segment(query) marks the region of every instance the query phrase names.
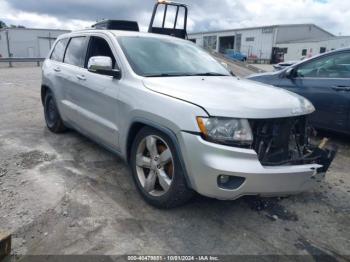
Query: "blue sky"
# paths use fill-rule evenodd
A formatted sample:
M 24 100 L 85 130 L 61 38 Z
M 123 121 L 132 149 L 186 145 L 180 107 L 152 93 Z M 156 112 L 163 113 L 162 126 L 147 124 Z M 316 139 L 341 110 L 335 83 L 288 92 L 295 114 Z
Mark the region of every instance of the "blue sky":
M 235 0 L 181 0 L 190 5 L 189 22 L 189 31 L 202 31 L 277 24 L 300 23 L 313 23 L 320 26 L 336 35 L 350 35 L 350 29 L 347 25 L 350 20 L 350 1 L 341 0 Z M 88 27 L 97 20 L 104 18 L 126 19 L 137 20 L 145 31 L 149 22 L 154 0 L 59 0 L 0 0 L 0 19 L 9 24 L 21 24 L 28 27 L 43 28 L 54 28 L 77 29 Z

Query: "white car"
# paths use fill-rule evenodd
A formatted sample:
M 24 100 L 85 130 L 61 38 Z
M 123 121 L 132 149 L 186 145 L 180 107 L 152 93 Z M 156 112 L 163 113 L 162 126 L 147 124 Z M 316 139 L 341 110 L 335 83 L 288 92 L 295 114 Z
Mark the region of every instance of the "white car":
M 307 190 L 322 179 L 334 156 L 334 152 L 309 145 L 307 115 L 314 111 L 313 105 L 301 96 L 273 87 L 234 77 L 214 58 L 191 42 L 172 37 L 146 33 L 106 30 L 83 30 L 59 36 L 43 66 L 41 93 L 47 127 L 53 132 L 58 133 L 70 128 L 74 129 L 119 155 L 130 165 L 137 188 L 146 201 L 158 207 L 168 208 L 183 204 L 190 199 L 194 192 L 218 199 L 235 199 L 244 195 L 258 195 L 265 196 L 293 194 Z

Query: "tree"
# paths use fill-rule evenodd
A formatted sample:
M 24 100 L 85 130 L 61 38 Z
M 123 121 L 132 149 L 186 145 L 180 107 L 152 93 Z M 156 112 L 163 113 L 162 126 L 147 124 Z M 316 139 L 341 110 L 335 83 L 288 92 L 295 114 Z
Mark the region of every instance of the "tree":
M 15 25 L 11 24 L 10 27 L 11 28 L 25 28 L 25 26 L 21 25 Z
M 0 28 L 5 28 L 8 26 L 5 24 L 6 23 L 0 20 Z

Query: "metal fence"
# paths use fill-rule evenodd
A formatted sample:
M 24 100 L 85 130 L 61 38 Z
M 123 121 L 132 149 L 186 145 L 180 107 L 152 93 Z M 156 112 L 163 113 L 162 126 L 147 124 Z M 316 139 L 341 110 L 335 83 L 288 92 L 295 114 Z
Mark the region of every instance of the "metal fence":
M 251 58 L 248 58 L 246 62 L 248 63 L 259 64 L 271 64 L 271 59 L 265 59 L 253 58 L 255 59 Z
M 11 57 L 13 58 L 0 58 L 0 63 L 8 63 L 9 67 L 13 67 L 13 63 L 18 63 L 18 62 L 22 63 L 26 63 L 28 62 L 33 63 L 37 63 L 37 66 L 40 66 L 40 62 L 42 62 L 46 59 L 44 58 L 21 58 L 15 57 L 17 58 Z

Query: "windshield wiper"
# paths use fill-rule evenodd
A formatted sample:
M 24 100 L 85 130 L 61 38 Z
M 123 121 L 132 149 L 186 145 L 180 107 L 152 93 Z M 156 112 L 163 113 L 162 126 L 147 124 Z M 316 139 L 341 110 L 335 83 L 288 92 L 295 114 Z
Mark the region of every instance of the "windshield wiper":
M 229 75 L 213 72 L 207 72 L 203 73 L 166 73 L 154 74 L 144 75 L 144 77 L 171 77 L 188 76 L 229 76 Z
M 213 72 L 205 72 L 203 73 L 196 73 L 190 75 L 192 76 L 229 76 L 229 75 Z
M 174 77 L 185 76 L 189 76 L 193 74 L 177 73 L 162 73 L 160 74 L 154 74 L 144 75 L 144 77 Z

